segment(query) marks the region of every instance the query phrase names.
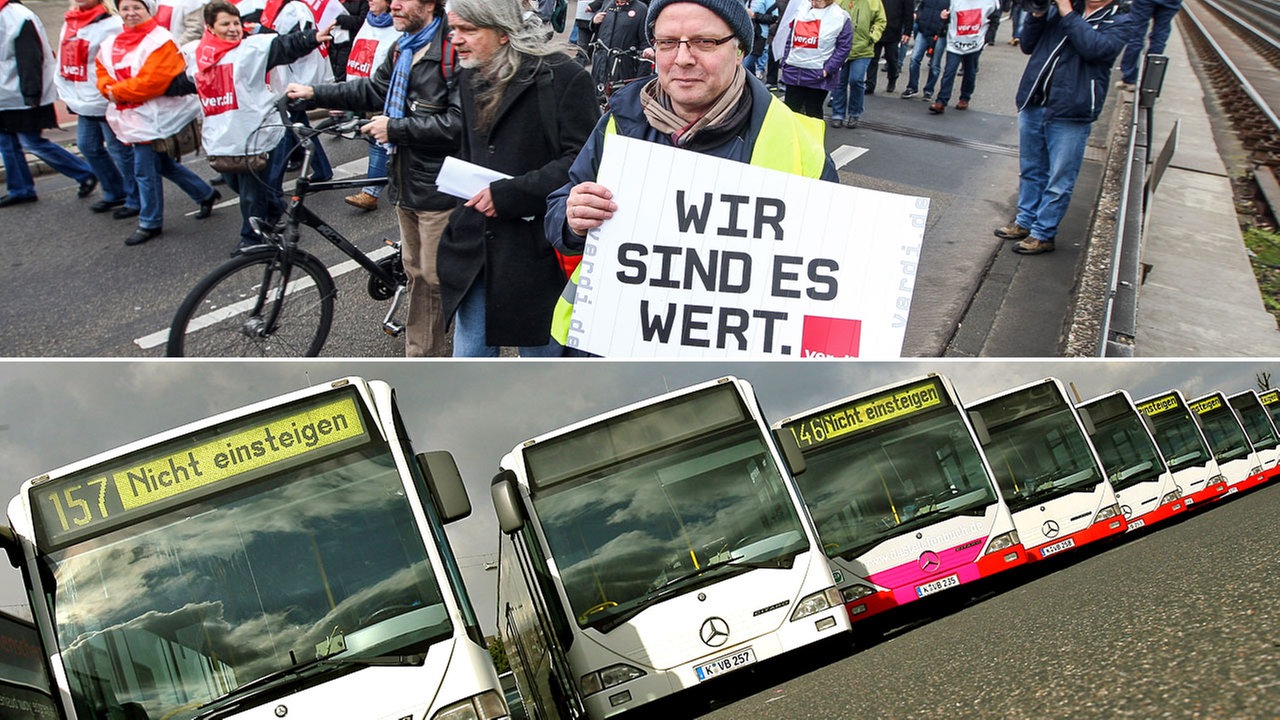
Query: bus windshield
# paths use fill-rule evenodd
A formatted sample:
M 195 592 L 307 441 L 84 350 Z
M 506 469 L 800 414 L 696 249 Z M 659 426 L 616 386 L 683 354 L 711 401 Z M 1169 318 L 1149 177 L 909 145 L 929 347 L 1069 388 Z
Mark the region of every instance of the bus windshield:
M 980 406 L 991 440 L 985 448 L 993 471 L 1002 493 L 1011 510 L 1017 511 L 1062 495 L 1090 490 L 1103 480 L 1087 440 L 1073 412 L 1052 386 L 1038 386 L 994 399 Z
M 54 588 L 49 600 L 56 615 L 57 639 L 78 713 L 83 717 L 192 718 L 213 701 L 259 679 L 328 658 L 323 673 L 350 672 L 370 657 L 423 653 L 429 645 L 450 636 L 452 628 L 399 472 L 385 444 L 366 443 L 363 447 L 232 488 L 48 554 L 43 558 Z
M 616 463 L 587 457 L 580 472 L 558 471 L 555 483 L 532 492 L 534 507 L 578 624 L 607 632 L 658 600 L 755 567 L 791 567 L 797 555 L 811 546 L 782 476 L 769 451 L 762 428 L 721 390 L 634 415 L 564 438 L 567 448 L 609 443 L 616 453 Z M 551 443 L 526 449 L 526 458 L 537 485 L 538 466 L 549 467 L 563 448 Z M 711 415 L 725 420 L 709 431 L 691 423 L 672 423 L 676 417 L 708 419 Z M 676 438 L 672 443 L 654 438 Z
M 1261 405 L 1250 400 L 1246 400 L 1233 405 L 1238 412 L 1250 442 L 1256 448 L 1272 448 L 1276 446 L 1278 441 L 1266 411 Z
M 1193 419 L 1184 409 L 1176 412 L 1163 412 L 1151 416 L 1154 426 L 1154 434 L 1161 453 L 1165 457 L 1171 471 L 1176 472 L 1186 468 L 1207 463 L 1212 457 Z
M 1250 451 L 1248 440 L 1244 434 L 1237 419 L 1229 408 L 1223 408 L 1200 415 L 1201 424 L 1206 438 L 1213 451 L 1215 459 L 1221 463 L 1246 456 Z
M 913 416 L 891 427 L 871 431 L 826 444 L 806 456 L 807 470 L 796 478 L 823 541 L 827 556 L 851 559 L 879 541 L 959 514 L 981 513 L 998 499 L 965 421 L 954 406 L 932 415 Z
M 1165 468 L 1158 449 L 1152 441 L 1140 417 L 1135 413 L 1127 412 L 1096 423 L 1096 431 L 1092 439 L 1108 478 L 1115 490 L 1122 490 L 1137 484 L 1158 478 Z

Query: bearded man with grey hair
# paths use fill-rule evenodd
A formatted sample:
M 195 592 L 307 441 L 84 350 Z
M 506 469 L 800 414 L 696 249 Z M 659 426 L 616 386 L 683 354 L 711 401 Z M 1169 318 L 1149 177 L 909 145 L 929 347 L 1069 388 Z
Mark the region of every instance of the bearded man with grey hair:
M 551 314 L 566 280 L 566 273 L 543 231 L 547 195 L 568 181 L 568 170 L 600 116 L 589 75 L 569 56 L 570 45 L 548 39 L 547 28 L 535 14 L 526 14 L 521 0 L 450 0 L 446 11 L 461 69 L 459 76 L 463 122 L 460 158 L 510 177 L 494 181 L 453 212 L 440 242 L 438 264 L 444 310 L 453 323 L 455 357 L 497 356 L 501 347 L 517 347 L 522 356 L 559 355 L 561 348 L 549 338 Z

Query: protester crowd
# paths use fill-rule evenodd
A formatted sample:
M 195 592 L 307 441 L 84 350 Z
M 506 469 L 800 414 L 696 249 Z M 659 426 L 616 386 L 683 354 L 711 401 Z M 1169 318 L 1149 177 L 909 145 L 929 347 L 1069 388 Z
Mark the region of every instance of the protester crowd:
M 620 200 L 594 180 L 605 135 L 613 133 L 827 180 L 837 179 L 823 145 L 823 126 L 856 128 L 883 62 L 887 92 L 895 94 L 902 64 L 908 64 L 902 99 L 923 95 L 931 114 L 945 113 L 960 78 L 956 110 L 967 110 L 977 89 L 981 51 L 993 43 L 1001 14 L 1012 11 L 1011 43 L 1031 57 L 1017 96 L 1023 157 L 1017 217 L 995 235 L 1020 242 L 1014 250 L 1028 255 L 1050 251 L 1117 55 L 1130 43 L 1121 88 L 1129 88 L 1147 19 L 1156 16 L 1153 46 L 1167 38 L 1168 0 L 1149 0 L 1139 29 L 1108 0 L 1058 0 L 1043 8 L 1023 0 L 813 0 L 579 0 L 572 19 L 560 3 L 520 0 L 170 0 L 73 0 L 56 38 L 17 0 L 0 0 L 0 144 L 8 185 L 0 207 L 38 200 L 24 151 L 77 182 L 80 199 L 102 189 L 90 211 L 138 221 L 124 244 L 145 244 L 163 233 L 165 178 L 176 184 L 196 206 L 195 218 L 208 218 L 223 195 L 182 160 L 198 145 L 222 184 L 238 195 L 243 227 L 233 255 L 260 244 L 249 219 L 277 220 L 284 209 L 283 178 L 297 167 L 296 139 L 282 127 L 278 100 L 287 96 L 289 121 L 308 124 L 308 110 L 364 113 L 370 178 L 388 178 L 345 198 L 348 204 L 370 213 L 389 200 L 398 222 L 410 297 L 406 353 L 415 356 L 458 356 L 494 356 L 502 346 L 536 357 L 574 354 L 566 336 L 585 233 L 613 215 Z M 471 198 L 455 198 L 436 187 L 444 159 L 451 156 L 503 174 Z M 55 99 L 76 116 L 77 156 L 42 137 L 42 131 L 56 126 Z M 310 169 L 314 182 L 332 178 L 333 171 L 318 142 Z M 567 22 L 572 32 L 568 43 L 555 38 Z

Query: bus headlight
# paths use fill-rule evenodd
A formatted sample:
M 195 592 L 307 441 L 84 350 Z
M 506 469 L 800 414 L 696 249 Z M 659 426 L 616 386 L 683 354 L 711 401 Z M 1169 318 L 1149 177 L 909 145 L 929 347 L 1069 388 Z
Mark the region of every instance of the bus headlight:
M 1255 475 L 1261 473 L 1263 469 L 1261 466 L 1254 466 L 1250 471 L 1250 475 Z
M 432 720 L 489 720 L 506 717 L 508 713 L 505 702 L 499 693 L 493 689 L 472 697 L 455 703 L 442 709 L 434 715 Z
M 793 622 L 837 606 L 841 605 L 841 596 L 838 589 L 833 586 L 801 599 L 791 617 Z
M 862 585 L 853 585 L 842 589 L 841 594 L 844 602 L 849 603 L 857 601 L 857 600 L 875 593 L 875 589 Z
M 985 554 L 996 552 L 1010 548 L 1021 543 L 1016 530 L 993 537 Z
M 1096 523 L 1115 517 L 1121 514 L 1120 506 L 1117 503 L 1116 505 L 1108 506 L 1101 509 L 1094 518 L 1093 522 Z
M 1219 483 L 1226 481 L 1225 480 L 1224 476 L 1220 474 L 1213 476 L 1208 480 L 1208 484 L 1211 485 Z
M 1175 501 L 1179 499 L 1182 494 L 1180 490 L 1175 490 L 1175 491 L 1168 493 L 1161 499 L 1160 504 L 1167 504 Z
M 646 674 L 643 670 L 627 664 L 620 663 L 606 667 L 600 670 L 583 675 L 580 680 L 580 685 L 583 695 L 591 695 L 616 686 L 643 676 Z

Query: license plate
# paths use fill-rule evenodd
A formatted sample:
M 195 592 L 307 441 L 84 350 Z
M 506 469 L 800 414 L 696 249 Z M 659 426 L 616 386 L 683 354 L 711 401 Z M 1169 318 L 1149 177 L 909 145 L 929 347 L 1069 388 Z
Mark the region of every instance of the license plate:
M 1236 493 L 1240 490 L 1238 489 L 1240 488 L 1232 486 L 1234 487 L 1229 488 L 1226 493 L 1228 495 Z
M 919 599 L 948 588 L 959 586 L 961 584 L 957 575 L 951 575 L 915 588 Z
M 756 660 L 753 650 L 748 647 L 696 667 L 695 672 L 699 681 L 704 681 L 710 678 L 753 664 Z
M 1128 526 L 1129 530 L 1135 530 L 1145 526 L 1145 519 L 1139 519 L 1134 521 L 1130 522 Z
M 1069 538 L 1062 541 L 1045 547 L 1041 549 L 1041 553 L 1042 557 L 1047 557 L 1052 554 L 1071 548 L 1075 546 L 1074 538 Z

